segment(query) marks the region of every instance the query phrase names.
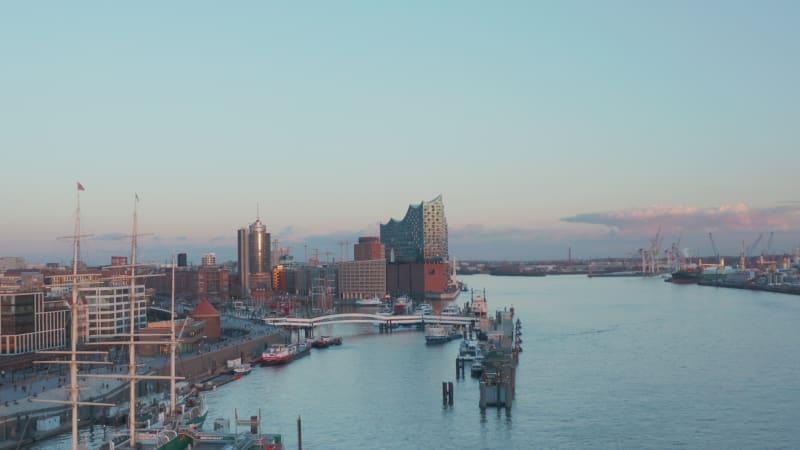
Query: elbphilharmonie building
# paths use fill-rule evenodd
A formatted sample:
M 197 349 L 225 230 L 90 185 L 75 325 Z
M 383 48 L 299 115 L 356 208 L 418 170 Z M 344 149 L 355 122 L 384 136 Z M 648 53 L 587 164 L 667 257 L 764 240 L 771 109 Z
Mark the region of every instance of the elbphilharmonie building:
M 443 201 L 441 194 L 432 200 L 414 205 L 410 205 L 403 220 L 391 219 L 388 223 L 380 225 L 380 240 L 384 244 L 387 260 L 391 263 L 446 263 L 448 259 L 448 233 Z

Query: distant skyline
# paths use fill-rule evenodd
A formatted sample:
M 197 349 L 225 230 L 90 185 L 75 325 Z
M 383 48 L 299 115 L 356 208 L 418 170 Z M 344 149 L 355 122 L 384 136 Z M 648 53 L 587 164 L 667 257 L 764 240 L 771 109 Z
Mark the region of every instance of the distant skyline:
M 4 170 L 0 180 L 0 256 L 23 256 L 33 262 L 70 260 L 69 244 L 54 237 L 72 233 L 76 181 L 82 182 L 83 231 L 96 236 L 83 244 L 87 260 L 102 264 L 110 254 L 127 254 L 126 242 L 112 238 L 130 233 L 134 191 L 140 195 L 140 229 L 155 235 L 142 241 L 142 258 L 160 262 L 174 249 L 198 263 L 203 252 L 216 252 L 221 260 L 235 259 L 237 229 L 255 220 L 257 203 L 268 231 L 302 261 L 304 244 L 339 257 L 338 242 L 378 233 L 378 224 L 404 215 L 407 206 L 442 194 L 450 232 L 450 254 L 460 259 L 544 259 L 574 257 L 626 256 L 645 246 L 661 226 L 665 246 L 681 237 L 681 246 L 710 255 L 708 232 L 713 232 L 721 253 L 738 254 L 742 239 L 751 244 L 760 233 L 775 232 L 772 250 L 790 252 L 800 244 L 795 172 L 800 165 L 799 139 L 800 2 L 679 1 L 646 5 L 633 1 L 504 2 L 501 6 L 483 2 L 326 2 L 295 4 L 244 2 L 233 5 L 180 1 L 161 4 L 82 2 L 43 4 L 19 2 L 0 4 L 0 90 L 0 140 Z

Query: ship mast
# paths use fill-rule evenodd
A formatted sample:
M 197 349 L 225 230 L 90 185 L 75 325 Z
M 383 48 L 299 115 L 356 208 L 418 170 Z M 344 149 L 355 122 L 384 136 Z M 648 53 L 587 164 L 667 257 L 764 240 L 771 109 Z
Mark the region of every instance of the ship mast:
M 182 377 L 150 375 L 137 375 L 135 352 L 136 345 L 161 345 L 164 341 L 144 340 L 136 341 L 135 327 L 136 323 L 136 268 L 144 264 L 136 264 L 137 238 L 146 234 L 138 234 L 138 205 L 139 199 L 137 194 L 135 198 L 133 221 L 133 232 L 131 238 L 131 264 L 124 266 L 112 266 L 115 268 L 130 267 L 130 285 L 129 289 L 130 309 L 130 332 L 128 336 L 129 356 L 129 371 L 127 375 L 113 374 L 86 374 L 82 377 L 89 378 L 111 379 L 126 378 L 130 381 L 129 387 L 130 391 L 129 428 L 130 435 L 128 443 L 129 448 L 136 448 L 136 383 L 140 380 L 153 380 L 182 379 Z M 91 344 L 100 345 L 118 345 L 120 341 L 99 341 Z M 115 406 L 112 404 L 83 402 L 79 402 L 80 405 Z M 141 274 L 138 278 L 157 276 L 162 276 L 159 274 L 153 275 Z M 84 362 L 79 363 L 102 364 L 112 364 L 109 362 Z M 104 354 L 107 352 L 76 352 L 81 353 Z M 166 336 L 162 334 L 151 334 L 150 337 Z M 174 344 L 175 340 L 173 332 L 170 342 Z M 77 437 L 77 429 L 73 433 L 73 440 Z M 127 334 L 118 334 L 117 336 L 124 336 Z M 78 450 L 76 446 L 72 450 Z M 74 373 L 77 374 L 77 367 Z
M 133 217 L 133 228 L 131 238 L 131 269 L 129 299 L 130 299 L 130 313 L 129 362 L 128 366 L 129 370 L 129 418 L 128 416 L 130 438 L 129 445 L 132 449 L 135 447 L 136 393 L 136 380 L 135 346 L 134 342 L 135 336 L 135 327 L 136 317 L 135 313 L 136 299 L 135 287 L 136 265 L 137 229 L 137 225 L 138 217 L 137 213 L 138 201 L 138 194 L 135 194 L 135 199 Z
M 85 354 L 106 355 L 107 352 L 77 351 L 78 329 L 77 325 L 78 281 L 77 271 L 79 260 L 80 237 L 90 237 L 91 235 L 80 235 L 80 192 L 85 188 L 77 182 L 75 223 L 73 236 L 64 237 L 73 239 L 73 268 L 71 292 L 72 301 L 70 307 L 70 351 L 48 351 L 36 352 L 40 354 L 63 355 L 69 355 L 69 361 L 58 360 L 54 361 L 34 361 L 35 364 L 69 364 L 70 382 L 69 390 L 70 396 L 68 401 L 37 399 L 32 401 L 44 403 L 54 403 L 72 405 L 71 417 L 72 427 L 71 446 L 72 450 L 79 450 L 79 434 L 78 430 L 79 412 L 78 407 L 82 405 L 97 406 L 114 406 L 114 404 L 93 402 L 81 402 L 79 398 L 78 371 L 78 364 L 111 364 L 110 362 L 88 361 L 77 361 L 77 354 Z
M 174 416 L 176 405 L 176 389 L 175 366 L 176 346 L 177 344 L 175 336 L 175 267 L 176 263 L 175 259 L 175 255 L 173 252 L 172 259 L 172 272 L 171 295 L 171 321 L 170 372 L 170 414 Z

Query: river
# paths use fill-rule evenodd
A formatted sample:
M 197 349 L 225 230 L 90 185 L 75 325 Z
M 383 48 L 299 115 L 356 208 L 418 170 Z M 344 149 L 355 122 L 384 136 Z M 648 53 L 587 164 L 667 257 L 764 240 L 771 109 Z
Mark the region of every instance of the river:
M 541 449 L 800 448 L 800 356 L 800 296 L 665 283 L 659 278 L 589 278 L 584 276 L 502 277 L 477 275 L 461 277 L 472 288 L 485 289 L 490 309 L 514 306 L 523 328 L 523 349 L 518 370 L 516 399 L 510 412 L 491 408 L 482 413 L 478 406 L 478 388 L 476 379 L 455 380 L 455 360 L 459 342 L 427 347 L 419 330 L 381 334 L 371 325 L 336 325 L 321 332 L 344 336 L 344 345 L 318 351 L 285 367 L 258 367 L 249 376 L 208 393 L 209 415 L 207 430 L 216 418 L 262 414 L 264 431 L 282 433 L 287 450 L 297 448 L 297 418 L 302 416 L 304 449 Z M 454 406 L 442 406 L 442 381 L 455 382 Z M 463 304 L 470 296 L 463 292 L 456 302 Z

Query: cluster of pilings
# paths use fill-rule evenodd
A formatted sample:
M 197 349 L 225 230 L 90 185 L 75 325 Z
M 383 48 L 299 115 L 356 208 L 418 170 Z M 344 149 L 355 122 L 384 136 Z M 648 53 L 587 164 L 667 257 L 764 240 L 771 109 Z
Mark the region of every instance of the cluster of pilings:
M 442 387 L 443 405 L 447 405 L 452 406 L 454 397 L 454 385 L 452 381 L 448 382 L 442 381 Z
M 504 364 L 494 366 L 495 372 L 484 371 L 480 383 L 480 394 L 479 405 L 482 410 L 490 406 L 495 407 L 504 407 L 509 410 L 512 406 L 513 400 L 515 396 L 516 372 L 516 364 L 502 363 Z

